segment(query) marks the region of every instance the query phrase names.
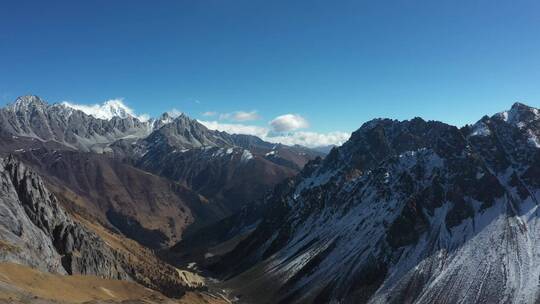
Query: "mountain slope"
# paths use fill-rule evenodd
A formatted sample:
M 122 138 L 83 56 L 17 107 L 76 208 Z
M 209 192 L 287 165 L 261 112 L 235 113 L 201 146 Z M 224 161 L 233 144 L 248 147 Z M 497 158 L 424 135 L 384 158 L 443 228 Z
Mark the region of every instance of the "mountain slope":
M 296 171 L 290 168 L 278 165 L 258 155 L 254 155 L 248 150 L 241 148 L 234 148 L 206 147 L 199 149 L 192 149 L 184 151 L 173 151 L 162 154 L 147 153 L 141 160 L 138 166 L 143 169 L 182 183 L 206 197 L 214 204 L 221 207 L 225 216 L 239 210 L 244 205 L 260 198 L 276 184 L 286 178 L 294 175 Z
M 153 132 L 147 137 L 138 141 L 135 145 L 127 146 L 135 153 L 130 157 L 136 166 L 142 169 L 179 182 L 208 198 L 211 202 L 223 210 L 223 217 L 238 211 L 244 205 L 259 199 L 285 178 L 293 176 L 307 161 L 321 155 L 305 148 L 284 146 L 265 142 L 255 136 L 243 135 L 231 135 L 227 133 L 207 129 L 204 125 L 182 114 L 168 124 Z M 116 154 L 127 155 L 125 143 L 119 142 L 112 146 Z
M 58 201 L 45 187 L 39 176 L 28 169 L 20 162 L 12 157 L 0 160 L 0 170 L 2 184 L 0 234 L 3 249 L 1 256 L 2 261 L 8 261 L 26 264 L 47 271 L 74 274 L 92 274 L 109 278 L 120 278 L 127 279 L 129 276 L 116 260 L 114 255 L 97 236 L 78 223 L 73 221 L 70 217 L 59 205 Z
M 537 259 L 539 227 L 537 208 L 539 195 L 540 151 L 536 143 L 539 120 L 538 110 L 516 103 L 509 111 L 484 118 L 475 125 L 459 129 L 439 122 L 376 120 L 364 124 L 343 146 L 333 150 L 323 162 L 308 164 L 299 177 L 278 188 L 268 200 L 272 208 L 253 234 L 242 242 L 214 268 L 229 278 L 224 286 L 234 290 L 233 294 L 247 302 L 264 303 L 325 303 L 333 301 L 347 303 L 535 303 L 539 298 L 538 280 L 540 269 Z M 238 262 L 237 256 L 246 257 Z
M 68 209 L 99 221 L 103 224 L 119 231 L 146 246 L 153 248 L 158 248 L 174 244 L 180 240 L 185 229 L 196 220 L 203 223 L 217 220 L 222 212 L 216 209 L 203 197 L 185 187 L 115 160 L 106 156 L 93 153 L 83 153 L 76 151 L 63 151 L 40 148 L 17 153 L 18 157 L 44 175 L 48 184 Z
M 134 281 L 161 292 L 168 296 L 179 297 L 184 295 L 187 290 L 198 290 L 206 287 L 204 279 L 187 271 L 175 268 L 158 259 L 152 251 L 128 239 L 105 228 L 96 221 L 71 214 L 65 211 L 56 197 L 46 186 L 40 176 L 14 157 L 0 159 L 0 178 L 2 194 L 0 198 L 0 262 L 8 262 L 26 265 L 45 272 L 74 275 L 94 275 L 98 277 Z

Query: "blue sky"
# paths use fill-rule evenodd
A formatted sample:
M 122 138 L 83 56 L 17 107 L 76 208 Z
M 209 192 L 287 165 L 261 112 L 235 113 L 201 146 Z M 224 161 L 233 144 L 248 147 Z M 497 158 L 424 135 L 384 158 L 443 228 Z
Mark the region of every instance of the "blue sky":
M 507 109 L 515 100 L 540 107 L 540 1 L 316 1 L 200 0 L 180 1 L 2 1 L 0 8 L 0 102 L 4 104 L 23 94 L 36 94 L 50 102 L 69 101 L 81 104 L 93 104 L 120 97 L 138 113 L 154 115 L 175 108 L 196 118 L 223 124 L 239 124 L 271 129 L 269 122 L 280 115 L 295 114 L 307 123 L 292 129 L 321 133 L 337 131 L 352 132 L 367 120 L 377 117 L 406 119 L 418 116 L 459 125 L 476 121 L 482 116 Z M 235 111 L 256 112 L 252 120 L 236 121 Z M 213 116 L 202 116 L 204 112 L 221 113 Z

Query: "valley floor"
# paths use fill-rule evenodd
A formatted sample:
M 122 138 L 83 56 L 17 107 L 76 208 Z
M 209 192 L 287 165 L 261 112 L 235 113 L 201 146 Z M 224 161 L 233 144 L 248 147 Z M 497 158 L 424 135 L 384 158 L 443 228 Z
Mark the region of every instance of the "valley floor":
M 19 304 L 28 303 L 51 304 L 67 304 L 90 303 L 95 304 L 106 303 L 111 304 L 115 303 L 132 304 L 140 303 L 151 304 L 224 304 L 231 303 L 223 297 L 203 292 L 189 292 L 180 299 L 170 299 L 157 292 L 132 282 L 104 279 L 92 276 L 82 276 L 78 275 L 68 276 L 44 273 L 22 265 L 7 263 L 0 263 L 0 303 Z

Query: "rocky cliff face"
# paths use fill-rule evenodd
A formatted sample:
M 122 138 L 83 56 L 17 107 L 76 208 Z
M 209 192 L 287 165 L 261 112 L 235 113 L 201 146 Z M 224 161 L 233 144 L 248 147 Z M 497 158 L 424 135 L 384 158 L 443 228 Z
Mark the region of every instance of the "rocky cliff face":
M 299 177 L 279 186 L 267 200 L 272 207 L 255 232 L 235 248 L 215 269 L 227 273 L 230 280 L 224 285 L 235 289 L 235 295 L 248 302 L 281 303 L 337 302 L 350 303 L 536 303 L 539 298 L 538 276 L 540 278 L 539 249 L 538 200 L 540 196 L 540 150 L 537 141 L 540 119 L 538 110 L 516 103 L 511 110 L 484 118 L 474 125 L 460 129 L 441 123 L 414 119 L 410 121 L 374 120 L 365 124 L 341 147 L 333 150 L 324 161 L 309 163 Z
M 35 267 L 46 271 L 71 274 L 89 274 L 107 278 L 127 279 L 129 277 L 116 260 L 113 252 L 108 249 L 100 238 L 76 222 L 60 207 L 56 198 L 45 187 L 40 177 L 12 157 L 0 160 L 0 174 L 2 195 L 0 197 L 0 239 L 3 249 L 0 256 L 3 261 L 17 262 Z

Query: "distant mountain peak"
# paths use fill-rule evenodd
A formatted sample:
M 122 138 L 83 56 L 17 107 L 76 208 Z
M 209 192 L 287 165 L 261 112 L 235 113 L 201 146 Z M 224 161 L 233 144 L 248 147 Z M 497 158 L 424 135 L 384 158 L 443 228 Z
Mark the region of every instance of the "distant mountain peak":
M 47 106 L 47 103 L 44 101 L 39 97 L 35 95 L 25 95 L 17 98 L 13 104 L 9 105 L 8 106 L 7 108 L 11 109 L 14 111 L 26 111 L 33 107 L 39 107 L 39 108 Z
M 515 102 L 511 107 L 511 109 L 517 109 L 515 110 L 522 109 L 534 109 L 534 108 L 523 103 L 519 102 Z
M 16 105 L 18 103 L 45 103 L 39 96 L 33 95 L 25 95 L 18 97 L 15 101 Z
M 130 117 L 134 117 L 140 120 L 144 120 L 143 118 L 136 115 L 133 110 L 124 104 L 122 100 L 118 99 L 113 99 L 107 101 L 102 104 L 86 105 L 75 104 L 65 101 L 60 104 L 64 106 L 73 109 L 81 111 L 88 115 L 92 116 L 99 119 L 110 120 L 115 117 L 124 119 Z
M 498 113 L 493 116 L 494 119 L 498 119 L 517 126 L 522 128 L 524 125 L 536 120 L 540 119 L 540 111 L 536 108 L 529 106 L 519 102 L 515 102 L 509 110 Z
M 184 127 L 190 125 L 195 125 L 198 127 L 206 129 L 206 127 L 198 122 L 197 120 L 191 118 L 185 114 L 183 112 L 172 120 L 175 125 Z
M 162 121 L 165 121 L 170 122 L 174 119 L 173 118 L 168 112 L 166 112 L 162 114 L 159 119 Z
M 102 107 L 105 110 L 112 116 L 116 116 L 122 118 L 127 118 L 130 114 L 131 116 L 131 109 L 129 109 L 124 103 L 119 100 L 108 100 L 110 101 L 106 101 Z
M 158 129 L 165 125 L 170 123 L 173 122 L 174 118 L 168 113 L 166 112 L 162 114 L 156 119 L 152 119 L 151 121 L 153 129 Z

